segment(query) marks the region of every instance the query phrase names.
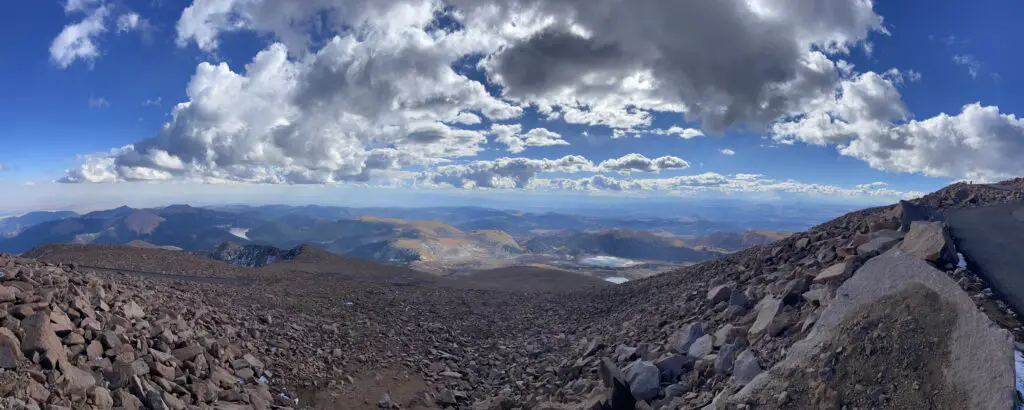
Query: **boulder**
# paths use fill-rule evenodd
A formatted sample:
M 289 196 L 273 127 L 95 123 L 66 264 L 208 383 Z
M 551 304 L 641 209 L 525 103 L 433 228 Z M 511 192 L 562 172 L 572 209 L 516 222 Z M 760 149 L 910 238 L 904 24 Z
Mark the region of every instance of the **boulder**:
M 688 370 L 693 368 L 694 360 L 683 355 L 673 354 L 655 361 L 655 366 L 659 369 L 661 380 L 670 383 L 675 381 Z
M 950 276 L 907 252 L 892 250 L 869 260 L 854 275 L 835 291 L 837 295 L 820 314 L 805 338 L 791 346 L 783 360 L 752 380 L 733 397 L 734 403 L 744 403 L 760 398 L 776 396 L 792 388 L 791 375 L 804 373 L 809 369 L 822 369 L 822 357 L 836 357 L 831 348 L 842 341 L 842 329 L 865 320 L 867 310 L 872 315 L 884 315 L 888 312 L 909 308 L 912 316 L 904 318 L 903 323 L 937 323 L 924 318 L 948 317 L 952 326 L 895 329 L 900 332 L 925 334 L 916 343 L 941 343 L 950 350 L 941 358 L 934 358 L 941 366 L 940 377 L 934 378 L 924 372 L 933 372 L 923 365 L 904 364 L 895 370 L 878 369 L 879 376 L 869 373 L 862 375 L 862 380 L 869 381 L 879 378 L 906 377 L 921 383 L 919 390 L 929 397 L 937 393 L 949 398 L 949 392 L 943 390 L 953 386 L 959 399 L 951 408 L 989 409 L 1012 408 L 1015 396 L 1014 347 L 1012 334 L 997 325 L 975 306 L 975 302 Z M 734 372 L 734 378 L 740 365 L 738 359 Z M 871 354 L 892 354 L 882 351 Z
M 698 359 L 702 358 L 708 355 L 713 351 L 714 341 L 715 339 L 713 335 L 704 335 L 699 338 L 689 347 L 687 352 L 688 356 Z
M 707 295 L 707 299 L 710 303 L 715 304 L 725 301 L 729 300 L 730 296 L 732 292 L 732 286 L 727 284 L 722 285 L 710 289 Z
M 916 221 L 911 224 L 910 229 L 899 249 L 922 259 L 934 263 L 938 266 L 943 266 L 947 263 L 957 264 L 958 260 L 954 244 L 944 223 L 940 222 L 926 222 Z
M 177 360 L 183 362 L 188 361 L 203 353 L 203 347 L 196 345 L 192 345 L 180 348 L 173 351 L 171 353 Z
M 857 251 L 858 254 L 877 254 L 885 252 L 897 243 L 900 239 L 895 237 L 880 236 L 872 239 L 865 243 L 858 246 Z
M 692 322 L 683 326 L 683 328 L 679 330 L 670 337 L 670 350 L 675 351 L 673 352 L 684 354 L 688 353 L 689 347 L 699 338 L 704 335 L 700 322 Z
M 769 296 L 762 300 L 758 305 L 757 315 L 755 320 L 748 332 L 752 341 L 767 332 L 782 310 L 782 299 Z
M 920 206 L 904 200 L 901 200 L 894 209 L 894 217 L 899 218 L 900 222 L 900 231 L 905 232 L 909 232 L 914 221 L 928 221 L 932 219 L 932 211 L 928 208 L 924 206 Z
M 806 237 L 804 237 L 797 240 L 794 245 L 796 250 L 800 251 L 804 249 L 808 246 L 810 239 Z
M 94 406 L 99 410 L 111 410 L 114 405 L 114 401 L 108 389 L 101 387 L 94 387 L 89 392 L 89 396 Z
M 15 302 L 19 293 L 20 293 L 19 289 L 12 287 L 4 286 L 0 286 L 0 303 Z
M 21 349 L 21 344 L 18 339 L 11 330 L 4 328 L 0 328 L 0 369 L 17 369 L 22 354 Z
M 733 374 L 734 382 L 738 385 L 744 385 L 748 383 L 761 373 L 762 369 L 755 355 L 749 350 L 745 350 L 736 357 L 733 366 Z
M 746 329 L 729 324 L 726 324 L 714 333 L 714 347 L 719 347 L 732 342 L 747 333 Z
M 714 370 L 716 374 L 723 375 L 727 375 L 731 373 L 734 365 L 735 357 L 736 353 L 739 349 L 737 344 L 730 343 L 722 346 L 722 347 L 718 353 L 714 363 Z
M 61 370 L 65 381 L 64 388 L 65 390 L 74 394 L 85 396 L 89 389 L 96 385 L 96 379 L 93 374 L 89 372 L 72 365 L 63 365 Z
M 813 278 L 813 283 L 826 283 L 834 281 L 842 281 L 849 277 L 853 272 L 853 263 L 850 261 L 845 261 L 833 265 L 823 270 Z
M 637 361 L 632 364 L 627 371 L 627 380 L 630 391 L 633 397 L 637 400 L 649 400 L 657 397 L 660 392 L 660 372 L 657 366 L 648 361 Z
M 21 350 L 27 357 L 31 358 L 34 353 L 39 353 L 41 361 L 47 366 L 51 368 L 56 367 L 58 362 L 66 360 L 66 354 L 60 339 L 54 331 L 49 318 L 45 313 L 38 312 L 21 321 L 21 326 L 24 332 L 24 337 L 21 343 Z
M 145 317 L 145 313 L 143 309 L 134 301 L 129 301 L 122 306 L 122 311 L 125 316 L 130 319 L 140 319 Z
M 752 307 L 752 303 L 751 298 L 747 297 L 746 292 L 735 291 L 730 294 L 728 302 L 729 306 L 738 306 L 744 309 L 748 309 Z

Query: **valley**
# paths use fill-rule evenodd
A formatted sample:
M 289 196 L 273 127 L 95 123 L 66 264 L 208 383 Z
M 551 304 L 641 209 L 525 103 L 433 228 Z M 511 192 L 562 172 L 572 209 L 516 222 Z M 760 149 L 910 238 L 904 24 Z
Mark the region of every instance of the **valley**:
M 461 278 L 479 272 L 513 267 L 555 269 L 619 283 L 700 262 L 755 245 L 761 245 L 785 237 L 785 233 L 766 230 L 745 230 L 738 226 L 697 217 L 682 218 L 576 215 L 551 212 L 540 213 L 472 207 L 430 208 L 353 208 L 324 206 L 240 205 L 200 207 L 173 205 L 155 208 L 132 208 L 127 206 L 81 214 L 70 212 L 35 213 L 4 219 L 4 237 L 0 239 L 0 252 L 19 254 L 45 244 L 118 245 L 186 252 L 244 267 L 260 267 L 295 258 L 299 247 L 309 246 L 334 254 L 408 268 L 440 277 Z

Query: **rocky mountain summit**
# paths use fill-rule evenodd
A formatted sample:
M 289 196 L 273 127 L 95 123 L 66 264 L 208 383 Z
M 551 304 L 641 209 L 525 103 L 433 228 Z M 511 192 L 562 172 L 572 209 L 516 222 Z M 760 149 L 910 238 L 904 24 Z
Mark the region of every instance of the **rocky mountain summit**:
M 473 289 L 436 282 L 386 282 L 335 274 L 358 265 L 354 260 L 324 259 L 330 270 L 310 259 L 280 266 L 310 266 L 302 270 L 262 269 L 229 272 L 259 280 L 242 283 L 212 283 L 152 278 L 59 265 L 65 251 L 34 252 L 42 261 L 3 256 L 2 309 L 0 344 L 16 368 L 0 372 L 11 407 L 106 408 L 140 405 L 144 408 L 264 408 L 287 407 L 335 409 L 636 409 L 1009 408 L 1013 402 L 1013 336 L 1024 336 L 1018 317 L 984 281 L 959 262 L 956 245 L 942 219 L 946 210 L 1023 200 L 1024 179 L 991 185 L 956 184 L 918 200 L 854 212 L 766 246 L 758 246 L 695 265 L 628 283 L 569 292 L 558 291 Z M 133 259 L 133 269 L 147 271 L 146 263 L 174 264 L 172 256 Z M 75 254 L 90 254 L 90 247 L 78 247 Z M 205 276 L 218 276 L 212 264 Z

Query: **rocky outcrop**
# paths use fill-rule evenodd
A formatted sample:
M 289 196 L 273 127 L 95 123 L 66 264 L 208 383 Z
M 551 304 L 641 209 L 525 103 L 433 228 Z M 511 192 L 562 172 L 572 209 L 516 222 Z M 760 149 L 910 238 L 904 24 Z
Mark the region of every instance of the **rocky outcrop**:
M 140 403 L 149 408 L 183 409 L 187 407 L 256 409 L 274 401 L 275 395 L 269 383 L 273 376 L 256 356 L 249 354 L 221 329 L 196 325 L 219 316 L 213 312 L 204 317 L 187 317 L 180 314 L 182 306 L 173 302 L 175 291 L 142 286 L 119 280 L 107 280 L 75 271 L 68 266 L 60 267 L 19 258 L 0 255 L 0 268 L 3 286 L 19 289 L 15 298 L 0 303 L 0 368 L 19 370 L 4 375 L 5 408 L 69 408 L 84 409 L 139 408 Z
M 1013 342 L 1009 332 L 995 326 L 950 277 L 911 255 L 895 250 L 869 261 L 837 290 L 845 297 L 834 300 L 822 313 L 806 338 L 795 345 L 785 360 L 754 380 L 731 399 L 735 402 L 753 405 L 774 403 L 778 396 L 786 393 L 793 406 L 826 407 L 840 403 L 901 407 L 910 404 L 928 405 L 933 408 L 1009 408 L 1013 405 L 1014 373 L 1012 366 Z M 928 368 L 921 372 L 919 363 L 913 357 L 927 358 Z M 857 394 L 848 388 L 856 383 L 867 389 Z M 824 386 L 813 392 L 804 389 L 811 385 Z M 876 363 L 888 363 L 885 367 L 872 367 Z M 800 397 L 793 392 L 806 391 Z
M 948 264 L 956 265 L 958 259 L 953 242 L 944 223 L 938 222 L 926 222 L 916 221 L 911 224 L 909 231 L 900 247 L 900 249 L 924 260 L 934 263 L 938 266 L 944 267 Z

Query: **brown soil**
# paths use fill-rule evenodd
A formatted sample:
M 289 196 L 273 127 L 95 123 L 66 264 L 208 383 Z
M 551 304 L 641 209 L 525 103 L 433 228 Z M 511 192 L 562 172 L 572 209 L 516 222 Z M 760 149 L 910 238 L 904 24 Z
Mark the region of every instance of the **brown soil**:
M 385 369 L 379 369 L 362 375 L 353 379 L 354 383 L 343 386 L 339 385 L 333 388 L 319 389 L 308 389 L 299 392 L 300 402 L 314 409 L 356 409 L 377 410 L 382 408 L 378 405 L 386 393 L 393 403 L 403 410 L 422 410 L 436 408 L 426 399 L 429 389 L 425 382 L 416 374 L 407 370 L 396 371 Z
M 943 371 L 951 363 L 947 331 L 956 325 L 957 315 L 950 303 L 923 285 L 916 284 L 862 308 L 851 316 L 840 326 L 833 339 L 824 345 L 816 361 L 807 368 L 798 370 L 788 377 L 790 400 L 784 408 L 882 408 L 905 409 L 946 409 L 955 410 L 968 408 L 964 393 L 949 383 Z

